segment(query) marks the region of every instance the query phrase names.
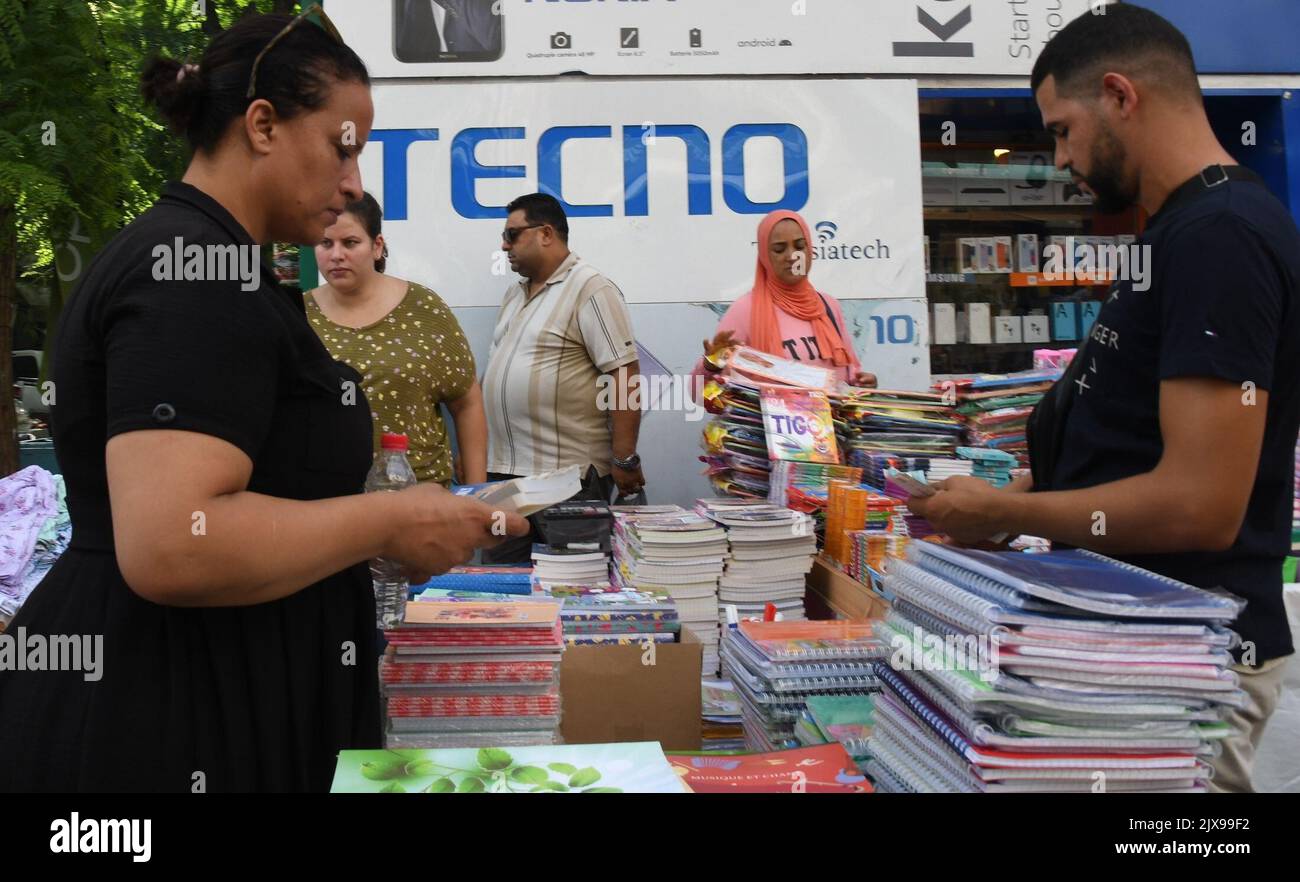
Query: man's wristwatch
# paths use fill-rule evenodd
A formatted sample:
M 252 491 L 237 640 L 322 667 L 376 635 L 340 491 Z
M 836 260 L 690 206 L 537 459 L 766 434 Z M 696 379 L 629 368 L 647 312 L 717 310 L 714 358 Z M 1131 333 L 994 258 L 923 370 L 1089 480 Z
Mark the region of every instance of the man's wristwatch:
M 621 470 L 628 471 L 633 471 L 640 467 L 641 459 L 638 453 L 634 452 L 631 456 L 625 459 L 621 459 L 617 457 L 612 457 L 612 461 L 613 465 Z

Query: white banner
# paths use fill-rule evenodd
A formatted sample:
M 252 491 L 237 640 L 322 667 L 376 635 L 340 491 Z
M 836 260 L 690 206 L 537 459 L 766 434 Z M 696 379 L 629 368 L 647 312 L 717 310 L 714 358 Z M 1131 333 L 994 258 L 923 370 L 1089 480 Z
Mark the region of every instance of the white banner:
M 391 273 L 431 286 L 452 306 L 495 306 L 514 277 L 499 249 L 507 202 L 522 194 L 544 190 L 562 199 L 570 219 L 570 247 L 617 283 L 632 303 L 733 301 L 753 285 L 758 222 L 769 211 L 785 207 L 802 213 L 815 234 L 811 279 L 820 290 L 839 298 L 925 298 L 918 109 L 915 81 L 754 81 L 570 82 L 494 84 L 376 84 L 376 122 L 362 160 L 363 183 L 383 204 Z
M 596 75 L 896 74 L 1028 75 L 1043 46 L 1072 19 L 1102 5 L 1100 0 L 624 0 L 329 0 L 326 8 L 348 42 L 364 57 L 374 77 L 461 77 L 550 75 L 578 71 Z

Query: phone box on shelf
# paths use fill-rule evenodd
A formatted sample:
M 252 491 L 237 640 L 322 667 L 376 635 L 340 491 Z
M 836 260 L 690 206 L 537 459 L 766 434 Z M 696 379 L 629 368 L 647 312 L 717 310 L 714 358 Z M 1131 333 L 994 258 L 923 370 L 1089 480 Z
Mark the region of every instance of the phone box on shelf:
M 1022 334 L 1024 342 L 1031 343 L 1050 342 L 1049 317 L 1042 314 L 1031 314 L 1022 317 Z
M 967 304 L 964 323 L 967 331 L 967 342 L 974 344 L 988 344 L 992 342 L 990 318 L 991 314 L 990 304 L 985 302 Z
M 1021 234 L 1016 236 L 1016 271 L 1024 273 L 1034 273 L 1038 271 L 1041 265 L 1040 261 L 1039 240 L 1037 234 Z
M 956 305 L 952 303 L 934 303 L 933 308 L 932 333 L 931 345 L 949 345 L 957 343 Z
M 1022 342 L 1022 317 L 1017 315 L 993 317 L 994 341 L 999 344 L 1018 343 Z

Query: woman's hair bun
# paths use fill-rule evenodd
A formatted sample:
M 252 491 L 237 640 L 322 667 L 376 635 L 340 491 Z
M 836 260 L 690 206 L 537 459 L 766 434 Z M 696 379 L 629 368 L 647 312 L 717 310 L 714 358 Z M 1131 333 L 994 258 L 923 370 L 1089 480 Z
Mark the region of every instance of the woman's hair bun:
M 199 108 L 203 93 L 203 86 L 201 72 L 196 65 L 184 63 L 175 59 L 155 55 L 145 66 L 141 76 L 141 88 L 145 99 L 157 107 L 161 116 L 176 133 L 185 135 Z

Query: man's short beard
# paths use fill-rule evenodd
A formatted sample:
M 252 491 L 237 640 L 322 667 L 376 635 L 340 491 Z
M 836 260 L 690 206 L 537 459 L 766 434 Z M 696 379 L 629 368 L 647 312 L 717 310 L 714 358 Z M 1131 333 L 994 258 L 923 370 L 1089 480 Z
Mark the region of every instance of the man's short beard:
M 1090 157 L 1091 174 L 1082 178 L 1093 192 L 1097 209 L 1102 213 L 1116 213 L 1128 209 L 1137 202 L 1138 192 L 1135 184 L 1125 180 L 1124 166 L 1127 155 L 1123 146 L 1110 129 L 1103 124 L 1099 129 L 1099 137 Z

